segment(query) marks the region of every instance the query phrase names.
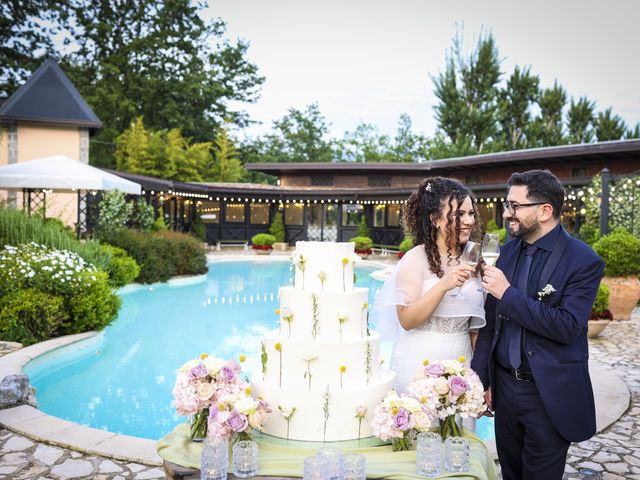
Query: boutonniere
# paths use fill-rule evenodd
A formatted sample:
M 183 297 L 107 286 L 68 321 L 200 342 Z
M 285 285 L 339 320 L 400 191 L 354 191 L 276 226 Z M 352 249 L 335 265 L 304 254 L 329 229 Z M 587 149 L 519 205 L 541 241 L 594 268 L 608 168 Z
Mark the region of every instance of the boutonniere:
M 541 302 L 542 299 L 556 291 L 552 284 L 547 284 L 542 290 L 537 293 L 538 298 Z

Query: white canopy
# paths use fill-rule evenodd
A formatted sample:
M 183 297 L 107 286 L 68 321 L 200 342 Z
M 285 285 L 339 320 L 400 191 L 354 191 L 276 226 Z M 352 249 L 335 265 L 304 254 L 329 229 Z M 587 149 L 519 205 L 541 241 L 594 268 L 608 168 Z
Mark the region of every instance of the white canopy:
M 35 160 L 0 166 L 0 189 L 25 189 L 80 190 L 112 190 L 117 189 L 125 193 L 140 195 L 141 191 L 141 185 L 62 155 L 56 155 Z

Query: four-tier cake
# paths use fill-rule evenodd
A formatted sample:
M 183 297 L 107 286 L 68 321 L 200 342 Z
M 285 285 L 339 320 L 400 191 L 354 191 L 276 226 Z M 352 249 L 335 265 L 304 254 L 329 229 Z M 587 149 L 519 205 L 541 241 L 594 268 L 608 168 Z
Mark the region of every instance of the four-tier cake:
M 310 441 L 336 441 L 362 438 L 373 435 L 368 421 L 376 406 L 393 387 L 394 373 L 381 368 L 380 347 L 380 335 L 368 329 L 368 289 L 354 287 L 354 243 L 298 242 L 292 258 L 295 275 L 294 286 L 280 287 L 280 328 L 266 333 L 262 347 L 262 373 L 253 374 L 252 387 L 254 395 L 264 398 L 273 409 L 263 429 L 264 433 L 283 438 Z

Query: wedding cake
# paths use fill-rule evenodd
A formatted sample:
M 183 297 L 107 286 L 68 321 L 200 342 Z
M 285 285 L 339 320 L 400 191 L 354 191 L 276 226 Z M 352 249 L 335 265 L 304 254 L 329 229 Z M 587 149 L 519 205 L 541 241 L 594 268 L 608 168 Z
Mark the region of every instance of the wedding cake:
M 280 287 L 279 328 L 266 333 L 262 345 L 262 372 L 252 376 L 252 392 L 270 404 L 272 410 L 263 428 L 264 433 L 281 438 L 310 441 L 336 441 L 363 438 L 373 435 L 368 420 L 373 414 L 375 407 L 393 387 L 394 373 L 381 368 L 379 333 L 368 330 L 368 289 L 354 287 L 354 243 L 297 242 L 292 261 L 295 272 L 294 286 Z

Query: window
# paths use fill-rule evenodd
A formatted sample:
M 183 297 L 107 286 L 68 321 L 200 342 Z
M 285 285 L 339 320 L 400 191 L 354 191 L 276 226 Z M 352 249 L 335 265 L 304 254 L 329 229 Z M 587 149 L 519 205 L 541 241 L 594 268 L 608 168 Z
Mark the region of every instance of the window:
M 265 225 L 269 224 L 269 205 L 261 203 L 250 203 L 250 223 L 256 225 Z
M 342 205 L 342 226 L 357 226 L 360 221 L 361 212 L 363 207 L 357 204 Z
M 399 226 L 400 222 L 400 209 L 401 209 L 400 205 L 392 204 L 387 206 L 387 217 L 388 221 L 387 226 Z
M 242 203 L 230 203 L 226 205 L 225 218 L 225 222 L 236 223 L 245 223 L 245 205 Z
M 368 186 L 375 187 L 387 187 L 391 186 L 391 177 L 387 176 L 371 176 L 373 177 L 368 177 Z
M 572 168 L 572 178 L 583 178 L 588 176 L 587 169 L 585 168 Z
M 316 175 L 311 177 L 311 185 L 314 186 L 333 186 L 333 176 L 320 175 Z
M 303 225 L 303 221 L 304 205 L 301 203 L 295 203 L 293 204 L 286 204 L 284 214 L 284 221 L 285 225 Z
M 197 208 L 197 212 L 199 213 L 203 223 L 217 224 L 220 223 L 220 208 L 221 210 L 220 202 L 214 201 L 203 201 L 198 203 Z
M 464 183 L 468 185 L 469 184 L 480 184 L 482 183 L 482 179 L 481 175 L 476 174 L 472 174 L 470 175 L 465 175 L 465 179 Z
M 374 217 L 373 226 L 376 227 L 384 227 L 385 225 L 385 205 L 376 205 L 374 208 Z

